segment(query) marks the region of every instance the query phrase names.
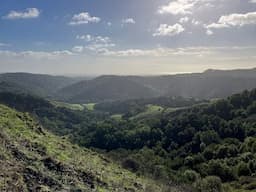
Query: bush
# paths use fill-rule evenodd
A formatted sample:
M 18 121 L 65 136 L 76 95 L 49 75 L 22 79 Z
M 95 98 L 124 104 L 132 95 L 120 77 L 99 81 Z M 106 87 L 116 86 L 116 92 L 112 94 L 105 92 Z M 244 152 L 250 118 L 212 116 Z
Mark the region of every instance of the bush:
M 220 178 L 215 176 L 209 176 L 205 178 L 196 182 L 194 185 L 195 187 L 198 191 L 199 192 L 223 192 L 222 183 Z
M 244 162 L 243 162 L 239 163 L 239 164 L 237 168 L 237 172 L 238 176 L 250 176 L 251 175 L 251 171 L 248 164 Z
M 207 171 L 208 175 L 212 175 L 219 176 L 224 182 L 229 181 L 230 181 L 234 180 L 236 176 L 235 175 L 233 172 L 232 168 L 230 167 L 225 163 L 219 160 L 211 160 L 208 164 L 208 169 Z
M 194 182 L 199 179 L 200 176 L 196 171 L 192 170 L 186 170 L 183 174 L 183 175 L 185 182 L 193 183 Z
M 140 165 L 136 160 L 129 158 L 125 159 L 122 163 L 122 167 L 126 169 L 128 169 L 134 172 L 138 171 L 140 167 Z

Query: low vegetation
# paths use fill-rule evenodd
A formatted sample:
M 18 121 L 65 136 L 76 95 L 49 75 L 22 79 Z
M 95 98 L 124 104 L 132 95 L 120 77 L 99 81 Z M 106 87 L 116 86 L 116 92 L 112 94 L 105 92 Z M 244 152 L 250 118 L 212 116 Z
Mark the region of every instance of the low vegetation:
M 95 111 L 82 110 L 84 111 L 76 111 L 65 108 L 55 107 L 48 102 L 39 98 L 32 98 L 28 95 L 10 95 L 10 93 L 0 94 L 0 101 L 21 111 L 29 112 L 40 120 L 43 125 L 53 132 L 67 137 L 72 141 L 83 147 L 88 147 L 106 155 L 124 168 L 129 170 L 135 173 L 152 179 L 161 183 L 185 184 L 192 186 L 191 190 L 206 192 L 213 190 L 217 192 L 221 191 L 226 192 L 232 191 L 243 192 L 256 190 L 256 180 L 255 176 L 256 168 L 256 138 L 256 89 L 231 96 L 227 99 L 221 99 L 208 103 L 198 104 L 194 106 L 166 112 L 166 110 L 154 105 L 145 105 L 146 111 L 137 113 L 129 112 L 129 106 L 126 114 L 135 114 L 135 116 L 127 115 L 109 117 L 114 112 L 100 111 L 95 105 Z M 149 119 L 145 116 L 140 120 L 132 118 L 141 113 L 156 111 L 155 108 L 160 109 L 161 113 L 148 113 Z M 134 105 L 140 108 L 140 105 Z
M 0 191 L 10 191 L 14 192 L 27 191 L 83 191 L 87 192 L 95 191 L 102 192 L 125 191 L 129 192 L 134 191 L 169 191 L 173 189 L 177 191 L 183 191 L 177 188 L 164 186 L 151 180 L 139 177 L 132 173 L 121 168 L 103 156 L 84 148 L 72 144 L 65 139 L 54 135 L 46 131 L 26 113 L 17 112 L 5 106 L 0 105 L 0 181 Z

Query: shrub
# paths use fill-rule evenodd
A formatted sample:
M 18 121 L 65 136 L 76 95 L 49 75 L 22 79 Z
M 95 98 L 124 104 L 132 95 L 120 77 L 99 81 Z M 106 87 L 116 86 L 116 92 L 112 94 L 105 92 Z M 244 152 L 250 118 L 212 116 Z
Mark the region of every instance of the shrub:
M 207 171 L 208 175 L 212 175 L 219 176 L 224 182 L 229 181 L 230 181 L 234 180 L 236 176 L 235 175 L 233 172 L 232 168 L 230 167 L 225 163 L 221 161 L 217 160 L 211 160 L 208 165 L 208 169 Z
M 209 176 L 205 178 L 196 182 L 194 185 L 195 187 L 198 191 L 199 192 L 223 192 L 222 183 L 220 178 L 215 176 Z
M 183 174 L 183 175 L 185 182 L 193 183 L 194 182 L 199 179 L 200 176 L 196 171 L 192 170 L 186 170 Z
M 249 167 L 248 163 L 242 162 L 238 164 L 237 171 L 238 176 L 250 176 L 251 175 L 251 171 Z
M 123 168 L 128 169 L 134 172 L 138 171 L 140 167 L 140 164 L 135 160 L 130 158 L 126 158 L 128 159 L 125 159 L 122 163 Z

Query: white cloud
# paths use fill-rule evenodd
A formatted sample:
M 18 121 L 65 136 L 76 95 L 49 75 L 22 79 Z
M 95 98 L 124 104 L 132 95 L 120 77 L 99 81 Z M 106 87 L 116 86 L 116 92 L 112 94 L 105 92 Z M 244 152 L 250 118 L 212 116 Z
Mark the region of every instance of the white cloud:
M 207 36 L 208 34 L 209 36 L 214 34 L 213 31 L 208 29 L 206 32 Z
M 197 7 L 202 7 L 203 5 L 208 6 L 212 4 L 208 3 L 214 1 L 212 0 L 173 0 L 175 1 L 171 1 L 169 4 L 159 7 L 158 12 L 158 13 L 163 14 L 171 14 L 176 15 L 180 14 L 184 15 L 188 14 L 192 14 L 194 8 Z
M 30 58 L 38 59 L 42 59 L 46 58 L 51 59 L 57 58 L 61 56 L 70 56 L 75 54 L 68 50 L 56 51 L 49 52 L 39 51 L 27 51 L 17 52 L 6 50 L 4 51 L 0 51 L 0 56 L 12 57 L 25 58 L 29 57 Z
M 248 2 L 252 3 L 256 3 L 256 0 L 251 0 Z
M 179 21 L 181 23 L 186 23 L 190 20 L 189 17 L 182 17 L 184 18 L 180 18 Z
M 203 47 L 187 47 L 185 48 L 176 48 L 174 49 L 170 48 L 166 48 L 146 49 L 132 49 L 113 51 L 107 51 L 103 53 L 103 55 L 108 56 L 124 57 L 128 57 L 133 56 L 133 57 L 144 56 L 163 57 L 170 56 L 178 56 L 182 55 L 195 56 L 199 56 L 211 54 L 213 50 L 211 48 Z
M 0 43 L 0 47 L 7 47 L 12 46 L 10 44 L 2 43 Z
M 79 25 L 91 23 L 97 23 L 101 21 L 102 20 L 98 17 L 90 16 L 91 15 L 87 12 L 82 12 L 78 14 L 75 14 L 72 18 L 72 19 L 69 23 L 69 25 Z
M 108 27 L 109 26 L 112 26 L 112 23 L 111 22 L 107 22 Z
M 79 53 L 83 52 L 84 48 L 83 46 L 74 46 L 72 49 L 73 52 Z
M 93 39 L 94 38 L 90 35 L 89 34 L 85 35 L 80 35 L 82 36 L 77 35 L 76 38 L 77 39 L 84 40 L 88 42 L 92 41 Z
M 256 47 L 202 47 L 198 46 L 200 47 L 192 47 L 174 48 L 170 48 L 162 47 L 154 49 L 133 49 L 119 50 L 113 51 L 106 49 L 101 54 L 106 56 L 125 57 L 130 57 L 149 56 L 156 57 L 181 56 L 185 56 L 192 57 L 190 56 L 198 57 L 202 57 L 216 54 L 226 52 L 239 52 L 244 51 L 246 52 L 251 51 L 256 49 Z
M 194 25 L 200 25 L 201 23 L 201 22 L 195 19 L 194 19 L 190 22 Z
M 86 35 L 76 36 L 76 39 L 84 40 L 88 42 L 101 43 L 107 43 L 111 42 L 111 39 L 110 38 L 105 36 L 106 37 L 100 36 L 93 36 L 89 34 Z
M 2 18 L 9 19 L 30 19 L 39 17 L 40 13 L 40 11 L 36 8 L 27 8 L 26 10 L 22 11 L 11 11 L 5 16 Z
M 92 51 L 101 52 L 101 51 L 106 49 L 108 48 L 112 48 L 116 46 L 114 43 L 91 43 L 93 44 L 89 44 L 89 45 L 85 47 L 88 49 Z
M 191 14 L 191 11 L 195 4 L 195 2 L 188 0 L 176 0 L 171 2 L 167 5 L 160 7 L 158 11 L 161 14 L 166 14 L 166 13 L 175 15 L 180 14 Z
M 154 34 L 152 35 L 155 36 L 174 36 L 179 34 L 185 31 L 184 27 L 181 25 L 177 23 L 173 25 L 161 24 Z
M 108 37 L 99 36 L 95 36 L 87 34 L 87 35 L 76 36 L 76 39 L 84 40 L 89 43 L 88 45 L 83 48 L 85 48 L 89 50 L 94 51 L 98 53 L 100 52 L 104 52 L 105 50 L 105 49 L 114 47 L 117 46 L 113 43 L 112 42 L 110 38 Z
M 245 25 L 256 24 L 256 12 L 250 12 L 245 14 L 240 14 L 234 13 L 236 14 L 225 15 L 220 17 L 217 23 L 213 23 L 205 26 L 205 28 L 210 29 L 215 28 L 215 29 L 231 27 L 236 27 L 236 26 L 240 27 Z
M 204 26 L 208 29 L 214 29 L 227 28 L 229 27 L 229 25 L 221 23 L 214 23 Z
M 233 14 L 225 16 L 223 16 L 220 18 L 218 23 L 220 23 L 232 26 L 241 26 L 251 24 L 256 24 L 256 12 L 248 12 L 250 13 L 242 14 Z
M 132 18 L 127 18 L 122 20 L 122 24 L 135 24 L 136 23 L 134 19 Z

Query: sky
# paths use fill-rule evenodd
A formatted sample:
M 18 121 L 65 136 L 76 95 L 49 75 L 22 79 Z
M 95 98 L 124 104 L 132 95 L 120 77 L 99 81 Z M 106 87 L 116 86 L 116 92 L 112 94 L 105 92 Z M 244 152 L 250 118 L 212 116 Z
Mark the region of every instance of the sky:
M 209 69 L 225 69 L 252 68 L 256 67 L 256 0 L 124 0 L 53 0 L 1 0 L 0 9 L 0 72 L 25 72 L 70 75 L 99 75 L 104 74 L 137 75 L 172 74 L 176 73 L 199 72 Z

